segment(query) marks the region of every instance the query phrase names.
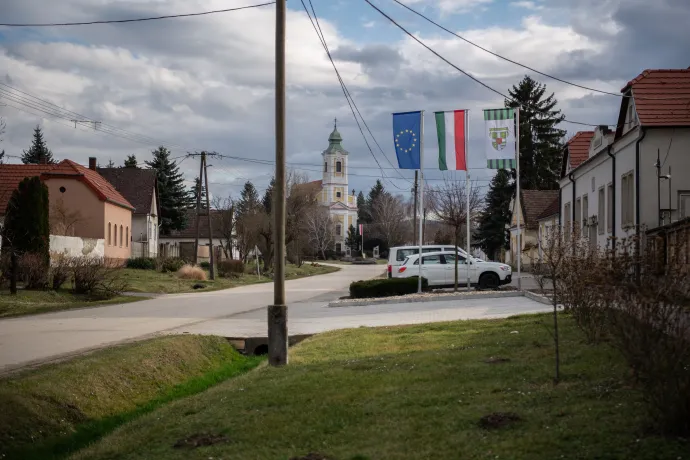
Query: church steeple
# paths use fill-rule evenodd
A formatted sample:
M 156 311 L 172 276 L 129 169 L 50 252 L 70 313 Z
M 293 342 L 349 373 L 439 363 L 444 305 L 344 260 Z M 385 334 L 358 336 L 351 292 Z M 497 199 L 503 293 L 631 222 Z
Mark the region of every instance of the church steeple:
M 329 145 L 327 149 L 323 151 L 322 155 L 335 154 L 339 154 L 346 155 L 349 153 L 342 147 L 342 137 L 337 128 L 337 118 L 334 121 L 334 127 L 333 131 L 329 134 Z

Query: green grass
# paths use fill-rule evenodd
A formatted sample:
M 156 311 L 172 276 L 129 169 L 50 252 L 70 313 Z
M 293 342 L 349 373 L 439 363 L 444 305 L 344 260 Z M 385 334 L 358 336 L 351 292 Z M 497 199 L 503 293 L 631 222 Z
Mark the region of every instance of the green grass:
M 222 278 L 217 275 L 215 280 L 200 281 L 180 279 L 173 273 L 163 273 L 153 270 L 123 269 L 123 278 L 128 282 L 128 291 L 142 293 L 171 294 L 175 293 L 196 292 L 193 286 L 198 283 L 204 285 L 204 289 L 197 290 L 201 292 L 232 288 L 247 285 L 272 281 L 269 277 L 252 274 L 245 274 L 238 278 Z M 322 265 L 314 266 L 308 263 L 299 268 L 289 263 L 286 267 L 286 280 L 335 272 L 339 269 Z
M 254 368 L 261 359 L 242 357 L 223 338 L 204 336 L 170 336 L 104 350 L 67 362 L 44 367 L 0 382 L 0 458 L 43 459 L 58 457 L 88 444 L 122 424 L 154 409 L 167 402 L 200 392 L 217 383 Z
M 86 296 L 73 294 L 66 290 L 52 291 L 33 291 L 19 290 L 16 296 L 11 296 L 8 290 L 4 290 L 0 292 L 0 318 L 27 315 L 73 309 L 131 302 L 146 299 L 143 297 L 132 297 L 118 296 L 112 299 L 96 301 L 91 300 Z
M 74 455 L 74 459 L 148 459 L 227 458 L 284 460 L 317 451 L 339 460 L 390 459 L 665 459 L 688 458 L 688 442 L 652 436 L 644 430 L 644 410 L 639 393 L 630 386 L 630 373 L 617 353 L 606 345 L 588 346 L 569 318 L 562 316 L 562 383 L 553 385 L 553 348 L 548 314 L 489 321 L 473 321 L 373 329 L 362 328 L 329 333 L 308 339 L 291 351 L 290 365 L 284 368 L 265 367 L 217 386 L 201 394 L 168 405 L 122 427 L 95 444 Z M 227 435 L 230 442 L 191 451 L 172 448 L 176 441 L 198 433 Z M 488 430 L 478 427 L 480 417 L 497 411 L 518 413 L 522 420 L 504 429 Z M 505 358 L 511 361 L 491 365 L 484 361 L 490 358 Z

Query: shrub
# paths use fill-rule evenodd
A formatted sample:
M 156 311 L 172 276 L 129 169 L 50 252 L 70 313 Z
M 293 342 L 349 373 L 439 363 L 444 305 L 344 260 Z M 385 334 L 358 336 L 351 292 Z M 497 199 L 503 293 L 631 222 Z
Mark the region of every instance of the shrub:
M 152 270 L 156 270 L 156 263 L 155 259 L 146 257 L 138 257 L 134 258 L 127 259 L 126 267 L 131 269 Z
M 232 277 L 238 276 L 244 273 L 245 269 L 244 263 L 240 260 L 224 260 L 218 263 L 218 272 L 219 276 L 227 278 Z
M 48 283 L 48 265 L 43 255 L 34 253 L 27 253 L 19 256 L 19 272 L 25 283 L 25 289 L 45 289 Z
M 202 269 L 206 270 L 210 270 L 210 262 L 204 261 L 202 262 L 200 262 L 199 265 Z
M 392 278 L 390 279 L 377 279 L 353 282 L 350 286 L 350 298 L 366 298 L 385 297 L 403 295 L 416 293 L 418 288 L 418 278 Z M 428 284 L 427 280 L 423 278 L 422 287 L 424 291 L 428 288 Z
M 162 273 L 174 273 L 180 270 L 185 264 L 184 260 L 177 258 L 165 258 L 160 262 L 161 268 Z
M 70 267 L 73 277 L 73 289 L 74 293 L 87 295 L 96 299 L 108 299 L 120 294 L 126 290 L 128 284 L 121 277 L 122 270 L 118 262 L 107 259 L 91 257 L 79 257 L 71 259 L 70 263 Z
M 207 279 L 205 271 L 201 267 L 184 264 L 177 272 L 177 276 L 182 279 L 186 279 L 204 281 Z
M 65 282 L 69 279 L 70 273 L 70 260 L 66 255 L 58 253 L 53 253 L 51 256 L 51 267 L 50 271 L 51 277 L 51 285 L 53 290 L 59 290 Z

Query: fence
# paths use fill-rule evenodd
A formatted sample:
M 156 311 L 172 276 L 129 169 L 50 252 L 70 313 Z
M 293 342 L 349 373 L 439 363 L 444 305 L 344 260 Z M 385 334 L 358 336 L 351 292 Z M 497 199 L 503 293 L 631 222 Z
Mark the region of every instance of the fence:
M 69 257 L 80 257 L 84 256 L 93 257 L 104 257 L 105 247 L 105 239 L 100 239 L 75 237 L 56 235 L 50 235 L 50 249 L 51 253 L 58 253 L 63 254 Z

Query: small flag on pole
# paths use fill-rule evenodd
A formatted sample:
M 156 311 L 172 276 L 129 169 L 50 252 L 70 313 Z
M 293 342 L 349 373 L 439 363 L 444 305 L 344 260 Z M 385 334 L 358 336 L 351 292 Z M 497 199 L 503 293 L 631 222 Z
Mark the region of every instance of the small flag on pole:
M 485 134 L 487 165 L 488 169 L 513 169 L 516 167 L 515 128 L 515 110 L 511 108 L 505 108 L 503 109 L 488 109 L 484 110 L 484 117 L 486 128 Z
M 363 235 L 363 224 L 360 223 L 359 226 L 359 234 L 362 235 Z
M 396 154 L 398 160 L 399 168 L 404 169 L 420 169 L 420 158 L 422 135 L 422 111 L 414 111 L 416 112 L 393 113 L 393 135 Z
M 439 112 L 435 112 L 436 127 L 438 139 L 439 155 L 439 166 L 440 170 L 462 170 L 467 171 L 465 132 L 466 110 L 454 110 L 456 111 Z

